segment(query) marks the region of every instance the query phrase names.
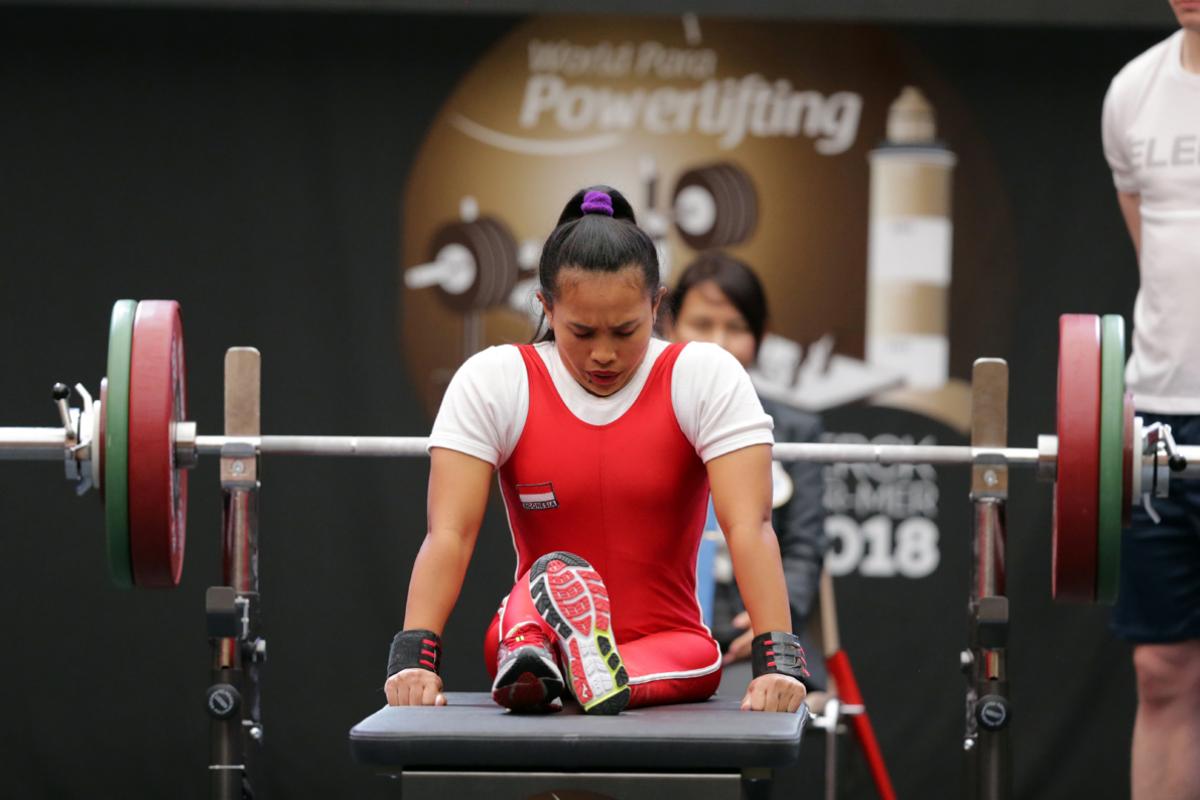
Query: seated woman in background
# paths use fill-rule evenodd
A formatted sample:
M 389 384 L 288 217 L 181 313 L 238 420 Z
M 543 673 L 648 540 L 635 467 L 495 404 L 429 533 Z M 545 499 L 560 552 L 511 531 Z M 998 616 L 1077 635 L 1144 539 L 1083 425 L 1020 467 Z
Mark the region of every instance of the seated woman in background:
M 667 301 L 666 333 L 675 342 L 702 341 L 716 343 L 735 356 L 746 369 L 753 365 L 764 335 L 768 312 L 763 285 L 750 267 L 723 252 L 705 253 L 687 267 Z M 815 463 L 795 462 L 784 465 L 774 463 L 776 492 L 772 524 L 779 540 L 794 632 L 803 633 L 817 593 L 822 562 L 828 545 L 824 529 L 822 466 Z M 725 681 L 743 680 L 753 636 L 748 616 L 724 558 L 717 559 L 712 633 L 725 651 Z M 776 442 L 816 442 L 822 431 L 820 418 L 760 396 L 764 410 L 774 418 Z M 824 687 L 823 659 L 811 658 L 808 666 L 813 675 L 804 682 L 813 690 Z

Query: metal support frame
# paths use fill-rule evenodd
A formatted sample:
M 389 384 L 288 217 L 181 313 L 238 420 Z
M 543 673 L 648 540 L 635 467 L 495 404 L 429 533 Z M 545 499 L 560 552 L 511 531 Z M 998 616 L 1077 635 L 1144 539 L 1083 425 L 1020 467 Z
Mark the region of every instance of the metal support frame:
M 263 737 L 259 688 L 260 669 L 266 653 L 265 640 L 258 636 L 259 597 L 258 586 L 258 519 L 259 467 L 257 451 L 242 444 L 235 438 L 260 435 L 261 355 L 255 348 L 230 348 L 225 358 L 225 434 L 232 438 L 221 454 L 220 472 L 223 500 L 222 577 L 226 594 L 232 589 L 236 636 L 215 636 L 210 615 L 210 639 L 212 646 L 212 686 L 209 691 L 211 797 L 215 800 L 240 800 L 251 797 L 251 768 Z M 230 698 L 214 709 L 213 697 L 216 687 L 233 687 L 222 691 Z
M 866 710 L 863 705 L 842 703 L 840 699 L 831 696 L 827 701 L 821 713 L 810 716 L 810 724 L 815 728 L 824 731 L 825 744 L 826 748 L 824 770 L 824 800 L 837 800 L 841 762 L 840 748 L 842 739 L 846 737 L 849 732 L 844 719 L 864 714 Z
M 1006 652 L 1008 624 L 1008 600 L 1006 596 L 1006 533 L 1005 510 L 1008 494 L 1008 469 L 1006 464 L 975 464 L 972 468 L 971 499 L 973 503 L 973 563 L 968 609 L 968 649 L 962 653 L 962 665 L 967 681 L 964 744 L 966 763 L 966 797 L 978 800 L 1007 800 L 1012 796 L 1010 744 L 1008 734 L 1009 709 Z M 972 379 L 972 447 L 1005 447 L 1007 435 L 1008 366 L 1000 359 L 978 359 L 974 365 Z

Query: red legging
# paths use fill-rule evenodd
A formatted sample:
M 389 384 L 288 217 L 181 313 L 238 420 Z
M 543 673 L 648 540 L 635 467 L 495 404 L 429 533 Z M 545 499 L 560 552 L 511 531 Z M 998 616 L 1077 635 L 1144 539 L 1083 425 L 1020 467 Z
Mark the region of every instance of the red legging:
M 721 676 L 719 648 L 711 637 L 695 631 L 676 630 L 660 632 L 629 640 L 618 640 L 617 646 L 630 680 L 631 694 L 629 708 L 675 703 L 704 701 L 717 690 Z M 508 631 L 523 623 L 536 622 L 546 635 L 549 642 L 557 642 L 557 636 L 539 615 L 530 596 L 527 572 L 518 581 L 502 603 L 485 636 L 484 655 L 489 675 L 495 679 L 501 630 Z

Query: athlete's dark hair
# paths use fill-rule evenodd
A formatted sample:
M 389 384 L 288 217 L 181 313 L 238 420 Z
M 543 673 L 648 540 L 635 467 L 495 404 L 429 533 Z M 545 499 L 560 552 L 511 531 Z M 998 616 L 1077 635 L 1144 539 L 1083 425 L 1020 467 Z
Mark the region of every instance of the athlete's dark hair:
M 676 320 L 688 292 L 700 284 L 711 281 L 717 286 L 744 318 L 755 339 L 755 351 L 761 345 L 768 316 L 766 296 L 762 284 L 753 270 L 745 263 L 720 251 L 711 251 L 703 254 L 687 266 L 666 302 L 668 312 L 672 320 Z
M 551 306 L 558 290 L 558 277 L 563 268 L 572 267 L 599 272 L 616 272 L 628 266 L 635 266 L 641 270 L 647 294 L 654 298 L 660 285 L 658 256 L 654 243 L 646 233 L 637 226 L 633 210 L 627 199 L 617 190 L 605 185 L 597 185 L 580 190 L 566 203 L 556 226 L 543 245 L 539 267 L 539 287 Z M 541 341 L 553 341 L 553 331 L 548 328 Z

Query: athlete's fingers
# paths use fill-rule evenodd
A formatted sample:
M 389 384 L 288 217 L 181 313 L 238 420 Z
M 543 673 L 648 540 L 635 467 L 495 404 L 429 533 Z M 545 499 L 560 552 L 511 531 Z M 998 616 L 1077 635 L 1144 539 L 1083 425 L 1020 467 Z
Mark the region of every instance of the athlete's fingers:
M 385 684 L 385 694 L 388 706 L 395 706 L 399 704 L 395 682 L 393 678 L 389 678 Z
M 436 705 L 436 697 L 440 696 L 439 688 L 436 682 L 428 680 L 422 683 L 421 705 Z
M 423 689 L 424 689 L 422 682 L 412 681 L 409 686 L 408 705 L 418 706 L 422 704 Z
M 794 713 L 798 711 L 806 695 L 806 691 L 801 683 L 800 691 L 794 691 L 791 695 L 789 699 L 787 710 L 790 713 Z
M 784 687 L 780 697 L 779 712 L 783 713 L 787 713 L 794 710 L 792 706 L 796 699 L 798 693 L 796 687 L 789 682 Z
M 769 699 L 767 708 L 772 712 L 781 712 L 785 710 L 787 701 L 785 688 L 780 681 L 774 681 Z
M 443 706 L 447 705 L 447 701 L 444 695 L 440 691 L 435 698 L 434 706 Z
M 764 711 L 766 708 L 768 688 L 768 684 L 761 679 L 766 676 L 759 676 L 761 677 L 752 682 L 752 691 L 751 708 L 755 711 Z
M 786 709 L 787 699 L 787 680 L 776 674 L 771 682 L 770 692 L 767 702 L 767 710 L 773 712 L 781 712 Z
M 740 708 L 744 711 L 752 709 L 752 682 L 743 697 L 741 703 Z

